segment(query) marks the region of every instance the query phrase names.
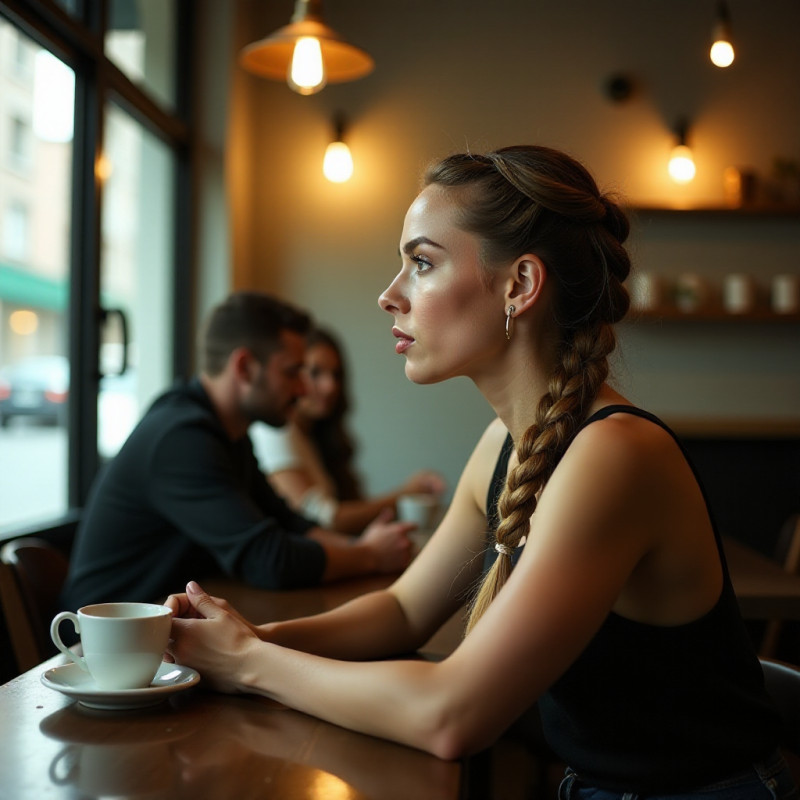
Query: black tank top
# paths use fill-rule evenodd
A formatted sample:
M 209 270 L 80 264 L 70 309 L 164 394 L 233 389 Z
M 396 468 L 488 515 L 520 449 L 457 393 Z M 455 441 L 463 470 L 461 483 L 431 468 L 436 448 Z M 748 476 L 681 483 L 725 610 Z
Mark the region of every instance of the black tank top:
M 546 738 L 557 755 L 590 784 L 611 790 L 644 793 L 681 791 L 712 782 L 744 768 L 777 748 L 780 720 L 764 689 L 763 674 L 737 606 L 718 531 L 713 525 L 724 576 L 722 593 L 716 605 L 704 616 L 687 624 L 666 627 L 640 623 L 611 612 L 581 655 L 538 701 Z M 485 563 L 487 569 L 495 559 L 493 531 L 498 521 L 497 502 L 502 490 L 513 445 L 509 435 L 501 451 L 486 501 L 491 530 Z M 661 420 L 636 407 L 618 405 L 605 407 L 588 419 L 582 427 L 616 413 L 629 413 L 652 421 L 670 433 L 692 466 L 677 437 Z

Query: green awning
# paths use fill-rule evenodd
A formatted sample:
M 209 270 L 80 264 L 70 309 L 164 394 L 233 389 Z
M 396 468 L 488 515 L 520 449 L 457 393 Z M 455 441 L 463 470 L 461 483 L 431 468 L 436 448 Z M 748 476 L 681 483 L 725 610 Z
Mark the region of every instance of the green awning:
M 49 278 L 14 267 L 4 263 L 0 263 L 0 300 L 34 308 L 66 312 L 69 291 L 67 279 L 60 280 Z

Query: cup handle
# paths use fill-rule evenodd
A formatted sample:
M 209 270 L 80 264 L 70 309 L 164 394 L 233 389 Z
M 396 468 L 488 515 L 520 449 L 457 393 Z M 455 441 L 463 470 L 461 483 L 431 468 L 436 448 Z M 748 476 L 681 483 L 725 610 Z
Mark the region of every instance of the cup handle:
M 74 612 L 65 611 L 57 614 L 52 621 L 50 628 L 50 633 L 52 641 L 63 654 L 67 656 L 73 661 L 82 669 L 88 672 L 88 668 L 85 658 L 76 654 L 61 641 L 59 630 L 60 625 L 64 620 L 69 620 L 72 624 L 76 633 L 80 634 L 80 625 L 78 616 Z

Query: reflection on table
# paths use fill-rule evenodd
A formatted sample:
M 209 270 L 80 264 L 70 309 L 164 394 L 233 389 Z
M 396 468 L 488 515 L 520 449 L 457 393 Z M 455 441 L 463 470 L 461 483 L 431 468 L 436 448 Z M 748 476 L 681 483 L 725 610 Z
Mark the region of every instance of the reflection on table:
M 113 796 L 160 798 L 294 797 L 350 800 L 423 798 L 454 800 L 459 797 L 460 764 L 444 762 L 422 752 L 333 726 L 261 698 L 219 695 L 197 688 L 175 695 L 161 705 L 140 711 L 118 712 L 90 710 L 41 685 L 39 678 L 45 667 L 63 663 L 62 655 L 3 686 L 0 692 L 0 799 L 9 800 Z

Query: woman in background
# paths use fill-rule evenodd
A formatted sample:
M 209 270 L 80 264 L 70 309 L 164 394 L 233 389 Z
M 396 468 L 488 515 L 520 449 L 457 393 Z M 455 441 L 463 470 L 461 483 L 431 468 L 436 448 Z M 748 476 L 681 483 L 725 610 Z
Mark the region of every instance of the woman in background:
M 174 610 L 172 656 L 222 691 L 257 693 L 343 726 L 406 744 L 450 760 L 485 748 L 537 702 L 547 739 L 569 768 L 559 791 L 561 800 L 768 800 L 798 798 L 790 773 L 778 750 L 780 719 L 764 688 L 763 673 L 742 622 L 722 549 L 700 486 L 674 434 L 655 416 L 632 405 L 607 383 L 617 324 L 628 310 L 627 218 L 580 164 L 563 153 L 542 147 L 519 145 L 487 154 L 455 154 L 432 168 L 406 216 L 400 244 L 401 269 L 379 301 L 393 319 L 392 331 L 409 380 L 426 385 L 462 375 L 471 378 L 497 412 L 467 463 L 447 513 L 428 544 L 393 585 L 317 616 L 254 627 L 194 583 L 167 601 Z M 422 646 L 478 586 L 465 637 L 453 653 L 439 663 L 395 658 Z
M 304 368 L 306 394 L 299 399 L 292 419 L 283 429 L 256 422 L 250 429 L 250 436 L 260 465 L 275 489 L 294 509 L 323 526 L 347 533 L 359 533 L 382 512 L 395 514 L 397 500 L 403 495 L 430 494 L 438 497 L 444 489 L 444 482 L 438 474 L 427 470 L 416 473 L 397 489 L 374 497 L 365 497 L 353 463 L 355 448 L 345 422 L 349 407 L 345 361 L 341 346 L 331 332 L 318 328 L 307 336 Z

